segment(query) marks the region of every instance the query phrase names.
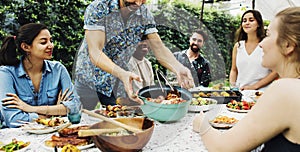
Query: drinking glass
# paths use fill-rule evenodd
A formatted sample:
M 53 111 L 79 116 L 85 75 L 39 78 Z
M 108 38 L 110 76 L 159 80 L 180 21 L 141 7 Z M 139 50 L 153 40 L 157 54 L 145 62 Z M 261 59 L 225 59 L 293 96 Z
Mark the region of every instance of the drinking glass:
M 76 124 L 80 123 L 81 119 L 82 111 L 82 104 L 80 104 L 79 109 L 75 110 L 79 112 L 75 113 L 68 113 L 67 115 L 68 119 L 72 124 Z

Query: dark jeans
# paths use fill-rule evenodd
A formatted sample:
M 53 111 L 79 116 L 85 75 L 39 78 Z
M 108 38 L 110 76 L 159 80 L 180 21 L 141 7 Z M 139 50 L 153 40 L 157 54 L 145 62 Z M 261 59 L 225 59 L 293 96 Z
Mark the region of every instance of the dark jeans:
M 109 97 L 99 92 L 97 92 L 98 97 L 102 105 L 116 105 L 116 99 L 114 95 L 114 93 L 112 93 L 111 97 Z
M 93 110 L 95 109 L 95 107 L 99 101 L 102 105 L 115 105 L 116 103 L 116 99 L 113 93 L 111 97 L 106 96 L 99 92 L 97 92 L 89 87 L 81 83 L 76 80 L 75 81 L 75 87 L 76 91 L 80 98 L 81 103 L 82 103 L 84 109 Z

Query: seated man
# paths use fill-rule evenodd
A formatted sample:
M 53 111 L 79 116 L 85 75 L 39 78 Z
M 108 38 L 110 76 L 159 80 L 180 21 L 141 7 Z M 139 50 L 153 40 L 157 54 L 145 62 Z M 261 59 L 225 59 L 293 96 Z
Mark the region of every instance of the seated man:
M 189 68 L 191 72 L 194 79 L 195 86 L 201 86 L 208 87 L 209 83 L 210 83 L 211 79 L 210 69 L 208 60 L 201 56 L 200 51 L 203 46 L 205 41 L 207 40 L 207 36 L 205 32 L 199 29 L 198 29 L 196 30 L 195 30 L 190 38 L 190 46 L 188 50 L 186 50 L 179 52 L 175 52 L 174 55 L 178 61 L 182 63 L 185 66 Z
M 143 41 L 139 42 L 137 47 L 136 48 L 136 49 L 129 61 L 128 66 L 129 71 L 131 71 L 136 74 L 139 75 L 143 82 L 133 81 L 133 91 L 136 92 L 140 89 L 146 86 L 154 85 L 154 76 L 152 67 L 151 62 L 147 59 L 145 57 L 148 52 L 149 52 L 149 48 L 145 37 L 142 38 Z

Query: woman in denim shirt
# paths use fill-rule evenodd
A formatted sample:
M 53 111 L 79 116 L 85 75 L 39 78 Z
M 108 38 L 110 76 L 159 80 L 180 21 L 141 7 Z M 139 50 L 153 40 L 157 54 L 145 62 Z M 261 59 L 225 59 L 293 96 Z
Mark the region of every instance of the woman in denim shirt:
M 16 36 L 9 36 L 4 39 L 0 52 L 0 87 L 0 98 L 2 102 L 0 107 L 3 118 L 2 119 L 3 127 L 16 127 L 13 122 L 17 122 L 17 120 L 30 121 L 36 118 L 57 115 L 65 115 L 68 113 L 78 113 L 80 105 L 80 102 L 76 92 L 70 90 L 73 90 L 73 85 L 67 70 L 60 62 L 54 61 L 49 61 L 52 57 L 52 53 L 54 47 L 50 33 L 45 25 L 33 23 L 28 23 L 30 24 L 23 25 L 18 31 Z M 16 58 L 20 54 L 22 55 L 20 59 Z

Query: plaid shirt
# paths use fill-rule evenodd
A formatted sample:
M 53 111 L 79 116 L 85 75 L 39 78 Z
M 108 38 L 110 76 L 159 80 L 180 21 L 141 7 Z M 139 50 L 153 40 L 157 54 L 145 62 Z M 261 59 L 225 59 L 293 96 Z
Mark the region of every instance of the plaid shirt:
M 127 70 L 128 70 L 127 65 L 131 56 L 135 50 L 137 43 L 141 41 L 141 36 L 157 32 L 155 22 L 153 16 L 145 5 L 143 5 L 136 11 L 130 15 L 126 23 L 121 16 L 119 5 L 119 0 L 94 0 L 87 8 L 84 15 L 84 29 L 89 30 L 100 30 L 105 31 L 106 37 L 105 44 L 103 51 L 115 64 Z M 94 65 L 90 61 L 86 39 L 84 39 L 77 55 L 75 74 L 75 79 L 82 83 L 87 85 L 91 88 L 109 97 L 110 97 L 113 90 L 119 96 L 124 96 L 125 94 L 123 83 L 118 83 L 119 80 L 111 74 L 104 71 Z

